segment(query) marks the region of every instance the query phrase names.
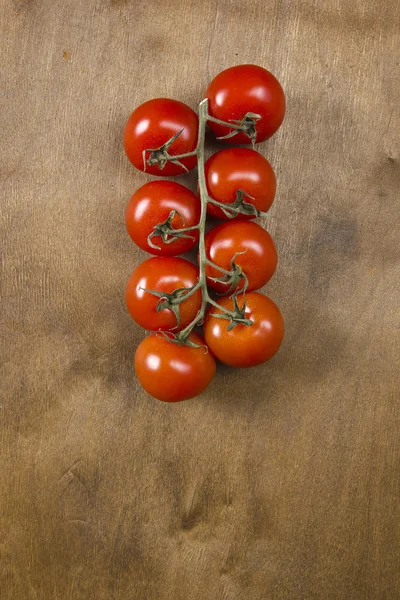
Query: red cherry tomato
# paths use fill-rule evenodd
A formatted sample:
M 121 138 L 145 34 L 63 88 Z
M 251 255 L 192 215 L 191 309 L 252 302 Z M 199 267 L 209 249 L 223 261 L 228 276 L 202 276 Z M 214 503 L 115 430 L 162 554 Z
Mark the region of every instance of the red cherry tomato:
M 127 307 L 133 319 L 144 328 L 152 331 L 161 330 L 184 329 L 194 318 L 200 309 L 202 297 L 200 288 L 191 297 L 179 304 L 181 322 L 177 328 L 177 318 L 170 308 L 165 308 L 157 312 L 156 308 L 160 298 L 144 290 L 153 290 L 158 292 L 171 293 L 176 289 L 193 287 L 197 283 L 198 277 L 198 271 L 197 267 L 185 259 L 173 257 L 154 257 L 143 262 L 135 269 L 128 282 L 126 289 L 126 301 Z
M 126 227 L 131 238 L 140 248 L 154 255 L 172 256 L 189 251 L 198 243 L 199 234 L 197 229 L 183 234 L 190 237 L 180 238 L 170 243 L 164 243 L 160 235 L 152 237 L 150 241 L 160 249 L 152 248 L 148 242 L 148 237 L 154 230 L 155 226 L 166 222 L 172 210 L 177 212 L 171 222 L 171 228 L 176 229 L 187 228 L 199 224 L 201 205 L 198 197 L 189 189 L 175 182 L 167 180 L 159 180 L 147 183 L 140 187 L 131 198 L 125 214 Z M 172 235 L 167 239 L 172 239 Z
M 238 253 L 234 260 L 235 264 L 241 268 L 248 280 L 248 291 L 259 289 L 268 282 L 276 270 L 277 262 L 277 254 L 275 245 L 269 233 L 258 224 L 250 221 L 235 221 L 222 224 L 210 230 L 205 237 L 206 256 L 210 260 L 227 271 L 231 271 L 231 261 L 236 253 Z M 220 293 L 227 293 L 231 291 L 228 283 L 216 282 L 208 278 L 221 278 L 225 274 L 210 266 L 206 265 L 207 284 Z M 242 289 L 245 280 L 241 279 L 237 289 Z
M 207 314 L 204 325 L 205 340 L 212 353 L 222 362 L 228 365 L 236 367 L 251 367 L 262 363 L 268 360 L 278 351 L 284 336 L 284 321 L 279 309 L 271 299 L 257 292 L 246 293 L 246 301 L 245 318 L 253 321 L 253 325 L 238 324 L 229 332 L 227 328 L 229 321 L 211 315 L 219 313 L 218 309 L 211 307 Z M 228 297 L 223 297 L 217 303 L 223 307 L 233 311 L 233 300 Z
M 192 398 L 204 391 L 214 377 L 216 366 L 214 357 L 208 352 L 206 347 L 195 348 L 187 346 L 181 346 L 166 339 L 159 334 L 153 334 L 143 340 L 136 350 L 134 362 L 136 373 L 140 383 L 147 392 L 157 399 L 166 402 L 176 402 Z M 201 336 L 193 332 L 189 336 L 190 341 L 198 345 L 206 344 Z
M 249 148 L 227 148 L 212 155 L 205 163 L 205 174 L 208 193 L 216 201 L 226 204 L 235 202 L 237 190 L 241 190 L 255 199 L 253 200 L 245 196 L 243 200 L 254 205 L 256 209 L 264 212 L 268 210 L 273 202 L 276 190 L 276 180 L 274 172 L 270 164 L 266 158 L 257 152 Z M 221 209 L 209 203 L 207 209 L 209 214 L 220 219 L 229 220 L 229 217 L 225 216 Z M 234 219 L 247 220 L 256 217 L 240 214 Z
M 131 115 L 126 125 L 124 133 L 124 147 L 128 158 L 135 167 L 152 175 L 171 176 L 184 173 L 185 169 L 178 165 L 168 161 L 162 170 L 158 165 L 144 167 L 143 156 L 143 151 L 159 148 L 169 141 L 175 134 L 182 130 L 182 132 L 167 150 L 170 155 L 177 155 L 187 153 L 196 149 L 198 133 L 198 118 L 195 112 L 188 106 L 181 102 L 166 98 L 158 98 L 146 102 L 139 106 Z M 197 164 L 197 157 L 193 156 L 180 161 L 189 171 Z M 146 152 L 146 160 L 150 158 L 150 153 Z
M 285 113 L 285 96 L 279 81 L 267 70 L 257 65 L 239 65 L 227 69 L 218 74 L 211 82 L 204 96 L 209 99 L 209 114 L 214 117 L 223 121 L 242 120 L 248 112 L 260 115 L 261 119 L 256 122 L 256 142 L 261 142 L 270 137 L 277 131 L 283 120 Z M 209 126 L 217 137 L 225 136 L 232 130 L 228 127 L 217 124 L 210 121 Z M 240 144 L 250 144 L 250 138 L 241 131 L 233 137 L 225 141 L 229 143 Z

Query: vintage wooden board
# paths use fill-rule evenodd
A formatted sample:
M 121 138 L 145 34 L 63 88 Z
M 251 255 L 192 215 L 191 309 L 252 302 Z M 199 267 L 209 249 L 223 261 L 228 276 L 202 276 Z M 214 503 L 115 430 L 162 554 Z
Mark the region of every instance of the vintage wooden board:
M 274 1 L 191 0 L 1 0 L 2 143 L 1 262 L 1 369 L 0 592 L 1 600 L 232 600 L 389 599 L 400 598 L 399 423 L 399 255 L 400 4 L 396 0 Z M 131 366 L 134 349 L 144 333 L 129 320 L 122 295 L 129 273 L 144 257 L 126 235 L 122 214 L 132 192 L 148 178 L 131 168 L 120 145 L 123 126 L 132 108 L 151 97 L 170 96 L 196 106 L 211 78 L 226 66 L 252 61 L 271 69 L 285 85 L 288 102 L 287 119 L 278 134 L 261 148 L 278 173 L 279 191 L 268 225 L 280 253 L 279 271 L 267 289 L 286 315 L 287 333 L 282 351 L 267 365 L 251 371 L 220 369 L 216 381 L 200 399 L 172 407 L 151 400 L 137 385 Z M 185 183 L 195 186 L 193 174 Z

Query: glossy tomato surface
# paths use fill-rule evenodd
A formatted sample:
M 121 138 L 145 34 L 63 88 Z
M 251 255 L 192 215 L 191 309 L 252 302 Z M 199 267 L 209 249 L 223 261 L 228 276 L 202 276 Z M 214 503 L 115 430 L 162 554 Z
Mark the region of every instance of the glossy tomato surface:
M 173 256 L 189 251 L 198 243 L 198 229 L 186 233 L 187 238 L 180 238 L 170 243 L 165 243 L 159 235 L 151 238 L 151 242 L 160 248 L 158 250 L 148 245 L 148 237 L 154 230 L 156 225 L 166 222 L 171 212 L 177 211 L 171 222 L 172 229 L 186 228 L 197 225 L 199 221 L 201 206 L 199 198 L 189 189 L 175 182 L 167 180 L 156 180 L 145 184 L 136 191 L 131 198 L 126 210 L 125 217 L 126 227 L 131 238 L 140 248 L 154 255 Z
M 204 331 L 206 343 L 215 357 L 225 364 L 236 367 L 251 367 L 262 363 L 268 360 L 278 351 L 284 336 L 284 321 L 279 309 L 271 299 L 258 292 L 250 292 L 246 297 L 245 318 L 254 321 L 252 326 L 237 324 L 231 331 L 227 331 L 228 321 L 211 315 L 218 314 L 218 309 L 211 307 L 207 314 L 204 325 Z M 233 302 L 231 298 L 226 297 L 219 299 L 218 304 L 225 308 L 233 310 Z
M 166 402 L 177 402 L 192 398 L 204 391 L 214 377 L 216 366 L 214 357 L 205 346 L 198 348 L 194 348 L 187 346 L 180 346 L 167 340 L 159 334 L 153 334 L 143 340 L 136 350 L 134 361 L 135 368 L 138 379 L 145 390 L 156 399 Z M 190 341 L 198 345 L 206 344 L 200 335 L 192 332 L 189 337 Z
M 156 165 L 144 167 L 143 158 L 143 151 L 160 148 L 177 133 L 183 130 L 179 137 L 172 144 L 168 150 L 170 155 L 184 154 L 195 150 L 197 144 L 198 130 L 198 118 L 196 114 L 190 107 L 183 103 L 172 99 L 164 98 L 160 98 L 147 101 L 134 110 L 125 126 L 124 135 L 124 147 L 128 158 L 135 167 L 152 175 L 167 176 L 177 175 L 186 172 L 182 167 L 171 162 L 167 162 L 162 170 Z M 194 155 L 181 161 L 189 171 L 197 164 L 197 159 Z M 151 155 L 146 152 L 146 160 Z
M 209 114 L 223 121 L 242 120 L 247 113 L 254 113 L 260 115 L 261 119 L 257 121 L 256 126 L 257 135 L 256 142 L 261 142 L 270 137 L 278 130 L 284 118 L 285 112 L 285 96 L 279 81 L 267 70 L 259 66 L 250 64 L 234 66 L 223 71 L 214 78 L 207 89 L 205 96 L 209 101 Z M 218 138 L 229 133 L 232 129 L 209 121 L 210 127 Z M 237 144 L 249 144 L 251 139 L 241 132 L 225 142 Z
M 276 193 L 276 181 L 275 174 L 268 160 L 258 152 L 249 148 L 227 148 L 213 154 L 205 163 L 205 169 L 206 183 L 209 195 L 214 199 L 225 204 L 234 203 L 237 190 L 242 190 L 255 199 L 244 198 L 246 202 L 253 204 L 257 210 L 264 212 L 268 210 L 272 204 Z M 207 209 L 209 214 L 222 220 L 230 220 L 219 208 L 209 203 Z M 248 220 L 255 217 L 240 214 L 234 219 L 241 220 Z
M 172 293 L 175 289 L 192 287 L 197 283 L 198 275 L 197 267 L 185 259 L 174 257 L 154 257 L 143 262 L 135 269 L 128 282 L 125 295 L 127 308 L 134 320 L 145 329 L 156 331 L 163 330 L 182 329 L 192 321 L 201 307 L 201 291 L 197 290 L 192 296 L 179 305 L 181 322 L 177 328 L 177 319 L 172 310 L 166 308 L 157 312 L 156 308 L 160 298 L 144 290 L 153 290 L 160 292 Z
M 276 270 L 278 257 L 275 245 L 269 233 L 258 224 L 250 221 L 235 221 L 222 224 L 210 230 L 205 237 L 205 245 L 207 258 L 225 270 L 231 270 L 231 261 L 236 253 L 238 253 L 234 261 L 236 265 L 240 266 L 248 281 L 248 291 L 257 290 L 268 282 Z M 229 293 L 229 285 L 213 281 L 209 278 L 222 278 L 224 274 L 207 264 L 206 271 L 208 285 L 221 294 Z M 242 279 L 239 284 L 238 289 L 243 287 L 244 280 Z

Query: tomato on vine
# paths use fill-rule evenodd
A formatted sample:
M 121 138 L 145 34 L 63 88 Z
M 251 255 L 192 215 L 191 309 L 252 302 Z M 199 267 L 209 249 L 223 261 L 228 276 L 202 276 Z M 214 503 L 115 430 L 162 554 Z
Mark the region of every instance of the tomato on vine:
M 144 184 L 132 196 L 126 210 L 125 217 L 126 227 L 131 238 L 140 248 L 154 255 L 173 256 L 189 251 L 198 244 L 199 236 L 198 230 L 192 229 L 180 235 L 184 236 L 174 239 L 174 233 L 165 236 L 165 242 L 162 236 L 163 228 L 158 228 L 158 235 L 154 235 L 156 226 L 171 222 L 163 227 L 165 232 L 169 229 L 177 229 L 188 228 L 198 225 L 201 207 L 199 198 L 189 189 L 175 182 L 167 180 L 157 180 Z M 170 218 L 171 212 L 175 214 Z
M 239 367 L 250 367 L 268 360 L 278 351 L 284 336 L 284 321 L 279 309 L 271 299 L 257 292 L 274 274 L 277 264 L 277 254 L 274 242 L 268 232 L 252 220 L 268 211 L 274 200 L 276 189 L 276 176 L 268 160 L 254 150 L 255 143 L 265 140 L 277 131 L 285 115 L 285 97 L 281 85 L 269 71 L 255 65 L 241 65 L 224 70 L 209 85 L 205 98 L 199 104 L 198 115 L 182 102 L 160 97 L 144 103 L 131 114 L 124 131 L 124 145 L 127 156 L 135 167 L 150 174 L 169 176 L 183 174 L 198 164 L 199 198 L 180 184 L 165 180 L 146 183 L 133 194 L 125 213 L 126 226 L 130 236 L 140 248 L 156 256 L 145 261 L 132 273 L 126 288 L 126 305 L 133 319 L 143 327 L 158 333 L 149 336 L 138 346 L 134 360 L 137 376 L 144 389 L 161 401 L 176 402 L 194 397 L 207 387 L 215 374 L 215 357 L 228 365 Z M 252 143 L 253 149 L 240 147 L 228 148 L 215 153 L 205 162 L 205 133 L 207 124 L 224 141 L 242 144 Z M 192 250 L 198 242 L 198 267 L 175 255 Z M 227 221 L 206 232 L 207 214 Z M 207 286 L 225 296 L 216 301 Z M 205 340 L 193 330 L 202 324 Z
M 197 160 L 196 156 L 183 158 L 177 162 L 166 160 L 159 165 L 155 163 L 151 165 L 151 150 L 156 153 L 166 144 L 169 155 L 174 156 L 191 152 L 196 149 L 198 134 L 198 117 L 194 111 L 184 103 L 169 98 L 159 98 L 145 102 L 133 111 L 125 127 L 124 134 L 124 147 L 128 158 L 135 167 L 152 175 L 169 176 L 181 174 L 193 168 L 196 164 Z
M 211 198 L 224 204 L 234 203 L 237 198 L 238 191 L 244 192 L 243 199 L 246 203 L 251 204 L 259 211 L 264 212 L 268 210 L 273 202 L 276 190 L 276 180 L 274 171 L 266 158 L 254 150 L 247 148 L 227 148 L 216 152 L 204 164 L 207 189 Z M 207 209 L 209 214 L 220 219 L 226 220 L 230 218 L 218 207 L 209 202 Z M 238 214 L 234 219 L 248 220 L 256 217 L 255 215 Z
M 195 318 L 201 306 L 202 296 L 200 288 L 180 303 L 175 302 L 187 294 L 184 290 L 193 288 L 197 284 L 199 273 L 197 267 L 185 259 L 174 257 L 153 257 L 140 264 L 132 274 L 127 284 L 125 297 L 128 310 L 134 320 L 145 329 L 156 331 L 161 330 L 165 331 L 183 329 Z
M 278 258 L 276 248 L 272 238 L 268 232 L 258 224 L 251 221 L 236 221 L 220 224 L 209 231 L 205 237 L 206 258 L 226 271 L 231 271 L 234 263 L 236 268 L 231 278 L 225 276 L 222 272 L 208 264 L 206 268 L 207 281 L 208 285 L 221 294 L 231 293 L 235 288 L 239 290 L 247 283 L 247 291 L 257 290 L 267 283 L 275 272 Z M 214 279 L 223 279 L 218 282 Z
M 231 67 L 221 72 L 214 78 L 208 87 L 205 96 L 209 101 L 209 115 L 225 122 L 242 120 L 249 113 L 259 116 L 255 123 L 256 135 L 255 142 L 261 142 L 270 137 L 278 130 L 284 118 L 285 112 L 285 95 L 279 82 L 268 70 L 256 65 L 247 64 Z M 216 136 L 221 137 L 229 135 L 233 130 L 227 126 L 209 121 L 209 126 Z M 244 132 L 239 132 L 225 141 L 240 144 L 248 144 L 251 140 Z
M 143 340 L 138 347 L 135 354 L 134 363 L 137 376 L 140 383 L 147 392 L 157 399 L 166 402 L 176 402 L 190 399 L 204 391 L 214 377 L 216 365 L 213 355 L 208 351 L 203 338 L 196 333 L 192 332 L 189 337 L 189 342 L 198 346 L 197 348 L 186 345 L 179 345 L 159 334 L 153 334 Z
M 229 330 L 229 321 L 225 319 L 214 316 L 216 314 L 223 314 L 223 309 L 234 310 L 234 300 L 229 297 L 222 297 L 217 303 L 223 308 L 219 310 L 213 307 L 209 308 L 204 324 L 204 334 L 206 342 L 211 351 L 221 362 L 234 367 L 250 367 L 261 364 L 269 359 L 278 351 L 284 336 L 284 321 L 279 309 L 271 299 L 258 292 L 251 292 L 245 296 L 246 303 L 244 313 L 245 318 L 253 322 L 252 325 L 237 324 Z

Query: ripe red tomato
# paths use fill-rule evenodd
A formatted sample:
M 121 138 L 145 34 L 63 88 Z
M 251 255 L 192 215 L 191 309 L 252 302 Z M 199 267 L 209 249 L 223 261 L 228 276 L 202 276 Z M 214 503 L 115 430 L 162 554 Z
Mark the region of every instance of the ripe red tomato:
M 178 165 L 168 161 L 162 170 L 158 165 L 151 166 L 146 164 L 146 169 L 143 163 L 143 151 L 159 148 L 169 141 L 174 135 L 183 130 L 179 136 L 171 145 L 168 150 L 170 155 L 177 155 L 187 153 L 196 149 L 198 133 L 198 118 L 195 112 L 188 106 L 181 102 L 166 98 L 159 98 L 145 102 L 133 111 L 126 125 L 124 133 L 124 147 L 128 158 L 135 167 L 152 175 L 171 176 L 184 173 L 185 169 Z M 191 156 L 180 161 L 189 171 L 197 164 L 197 156 Z M 146 160 L 150 158 L 150 153 L 146 153 Z
M 140 383 L 147 392 L 157 399 L 166 402 L 176 402 L 192 398 L 204 391 L 214 377 L 216 366 L 214 357 L 205 347 L 195 348 L 187 346 L 181 346 L 169 341 L 159 334 L 152 334 L 141 342 L 136 351 L 134 361 L 136 373 Z M 199 335 L 193 332 L 189 336 L 190 341 L 198 345 L 205 344 L 204 339 Z
M 223 223 L 209 231 L 205 237 L 206 256 L 210 260 L 227 271 L 231 270 L 231 261 L 235 254 L 239 253 L 234 260 L 236 265 L 240 266 L 248 280 L 248 291 L 259 289 L 268 282 L 276 270 L 277 262 L 277 252 L 273 241 L 269 233 L 258 224 L 250 221 L 235 221 L 233 222 Z M 210 280 L 209 277 L 220 278 L 225 275 L 211 266 L 206 265 L 207 284 L 220 293 L 228 293 L 232 291 L 227 284 Z M 242 289 L 244 283 L 242 278 L 237 289 Z
M 236 367 L 251 367 L 262 363 L 268 360 L 278 351 L 284 336 L 284 321 L 279 309 L 271 299 L 257 292 L 246 293 L 246 301 L 245 318 L 253 321 L 253 325 L 238 324 L 229 332 L 227 328 L 229 321 L 211 315 L 218 314 L 218 309 L 211 307 L 207 314 L 204 325 L 204 331 L 206 343 L 216 358 L 228 365 Z M 222 307 L 234 310 L 233 300 L 228 297 L 223 297 L 218 302 Z
M 285 113 L 285 96 L 279 81 L 267 70 L 259 66 L 249 64 L 234 66 L 223 71 L 214 78 L 207 89 L 205 96 L 209 101 L 209 115 L 224 121 L 240 120 L 244 118 L 247 113 L 254 113 L 260 115 L 261 119 L 256 122 L 256 142 L 261 142 L 270 137 L 277 131 L 283 120 Z M 228 127 L 217 124 L 210 121 L 209 125 L 212 131 L 219 137 L 227 135 L 232 130 Z M 229 143 L 242 144 L 250 144 L 250 138 L 241 131 L 233 137 L 225 140 Z
M 179 304 L 181 322 L 177 328 L 177 318 L 170 308 L 166 308 L 157 312 L 156 307 L 161 298 L 143 290 L 154 290 L 159 292 L 170 293 L 177 289 L 184 288 L 189 288 L 195 285 L 198 279 L 198 271 L 197 267 L 185 259 L 173 257 L 153 257 L 140 264 L 131 275 L 126 288 L 126 301 L 127 307 L 133 319 L 144 328 L 150 330 L 163 330 L 182 329 L 190 323 L 197 314 L 201 306 L 202 295 L 200 288 L 191 297 Z
M 199 224 L 201 205 L 198 197 L 189 189 L 175 182 L 167 180 L 160 180 L 147 183 L 142 186 L 133 194 L 127 207 L 125 215 L 126 227 L 131 238 L 140 248 L 154 255 L 172 256 L 189 251 L 198 243 L 199 233 L 197 229 L 184 234 L 188 237 L 178 239 L 170 243 L 164 243 L 160 235 L 151 238 L 151 242 L 161 249 L 152 248 L 148 243 L 148 237 L 154 230 L 155 226 L 166 222 L 172 210 L 180 214 L 175 214 L 171 222 L 172 229 L 186 228 Z M 168 239 L 173 239 L 171 234 Z
M 274 171 L 266 158 L 257 152 L 249 148 L 227 148 L 213 154 L 205 163 L 205 170 L 206 182 L 209 195 L 216 201 L 226 204 L 235 202 L 237 190 L 241 190 L 252 196 L 254 200 L 244 197 L 245 201 L 255 206 L 257 210 L 267 211 L 273 203 L 276 190 L 276 180 Z M 209 203 L 207 209 L 209 214 L 222 220 L 230 220 L 219 208 Z M 234 219 L 247 220 L 256 217 L 240 214 Z

